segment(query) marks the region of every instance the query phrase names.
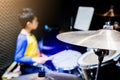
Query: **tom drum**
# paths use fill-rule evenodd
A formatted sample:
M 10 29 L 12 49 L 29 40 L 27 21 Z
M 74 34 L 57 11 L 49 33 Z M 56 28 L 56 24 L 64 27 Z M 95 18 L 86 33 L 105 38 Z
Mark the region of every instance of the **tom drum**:
M 82 55 L 78 60 L 79 67 L 83 74 L 85 80 L 94 80 L 95 78 L 96 71 L 98 63 L 98 56 L 93 52 L 95 51 L 91 50 L 87 52 Z M 111 74 L 111 77 L 114 73 L 119 74 L 116 72 L 119 72 L 117 67 L 116 64 L 117 60 L 118 61 L 120 54 L 120 52 L 113 51 L 109 51 L 109 54 L 105 56 L 101 66 L 101 74 L 100 74 L 102 78 L 102 79 L 99 80 L 109 80 L 107 79 L 111 80 L 110 76 L 106 76 L 106 75 Z
M 69 71 L 67 72 L 71 73 L 71 70 L 75 69 L 78 65 L 77 62 L 79 58 L 81 55 L 81 53 L 77 51 L 71 50 L 64 50 L 56 54 L 52 62 L 53 62 L 54 65 L 59 72 L 62 71 Z

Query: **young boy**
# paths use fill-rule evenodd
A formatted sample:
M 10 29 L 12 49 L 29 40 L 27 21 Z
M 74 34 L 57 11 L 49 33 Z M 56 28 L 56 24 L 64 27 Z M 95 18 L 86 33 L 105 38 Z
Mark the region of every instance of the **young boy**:
M 20 69 L 22 73 L 22 74 L 26 74 L 38 72 L 40 71 L 41 67 L 45 69 L 45 71 L 49 71 L 50 70 L 46 67 L 40 64 L 44 64 L 46 61 L 51 60 L 54 58 L 52 57 L 48 57 L 42 53 L 41 54 L 38 48 L 37 41 L 35 37 L 32 33 L 31 31 L 37 29 L 38 25 L 38 19 L 37 17 L 32 10 L 33 9 L 28 8 L 24 8 L 22 12 L 19 16 L 19 20 L 21 24 L 23 27 L 23 28 L 18 36 L 17 41 L 15 54 L 14 59 L 16 62 L 20 63 L 20 67 L 21 67 Z

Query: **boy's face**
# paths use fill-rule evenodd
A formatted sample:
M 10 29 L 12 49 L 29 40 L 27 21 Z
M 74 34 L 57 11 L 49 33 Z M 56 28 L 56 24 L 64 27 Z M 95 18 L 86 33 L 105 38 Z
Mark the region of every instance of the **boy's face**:
M 38 21 L 37 17 L 34 17 L 32 21 L 31 23 L 30 21 L 29 27 L 32 31 L 33 30 L 37 29 L 39 21 L 38 23 Z

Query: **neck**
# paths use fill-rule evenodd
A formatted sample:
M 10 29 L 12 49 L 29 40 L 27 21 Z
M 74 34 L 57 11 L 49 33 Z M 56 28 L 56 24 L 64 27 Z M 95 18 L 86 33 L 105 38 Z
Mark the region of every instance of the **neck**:
M 31 32 L 32 30 L 28 28 L 23 28 L 23 30 L 24 30 L 26 34 L 31 35 Z
M 28 32 L 26 33 L 31 33 L 32 30 L 28 28 L 23 28 Z

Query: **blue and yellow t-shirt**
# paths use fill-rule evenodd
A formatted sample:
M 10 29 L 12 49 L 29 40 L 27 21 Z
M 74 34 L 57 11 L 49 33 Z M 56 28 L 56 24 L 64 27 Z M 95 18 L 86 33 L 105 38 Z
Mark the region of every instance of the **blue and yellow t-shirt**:
M 35 62 L 32 61 L 32 57 L 35 57 L 40 56 L 38 49 L 37 41 L 34 35 L 32 34 L 33 35 L 28 35 L 24 33 L 21 31 L 21 32 L 18 36 L 17 42 L 16 46 L 15 57 L 14 56 L 15 61 L 22 63 L 32 64 Z

